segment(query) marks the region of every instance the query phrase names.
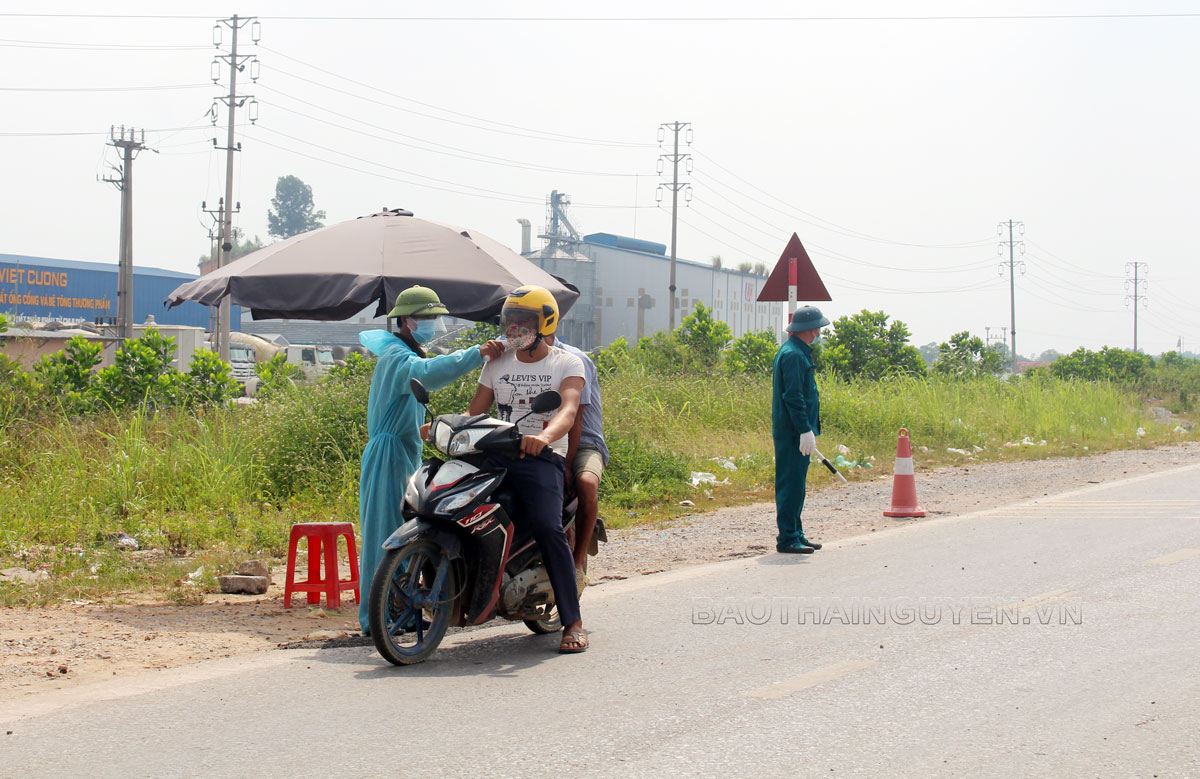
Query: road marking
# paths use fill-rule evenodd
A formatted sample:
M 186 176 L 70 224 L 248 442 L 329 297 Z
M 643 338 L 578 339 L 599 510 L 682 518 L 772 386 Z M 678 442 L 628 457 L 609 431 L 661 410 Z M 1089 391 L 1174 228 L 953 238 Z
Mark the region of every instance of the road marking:
M 792 679 L 744 692 L 745 696 L 769 700 L 776 700 L 798 691 L 802 690 L 848 675 L 857 671 L 877 665 L 876 661 L 847 661 L 822 668 Z
M 1078 593 L 1078 591 L 1061 589 L 1049 591 L 1038 595 L 1031 596 L 1020 601 L 1014 602 L 1001 607 L 1003 609 L 1023 609 L 1059 600 Z
M 1200 549 L 1192 548 L 1184 548 L 1163 556 L 1151 559 L 1147 561 L 1148 564 L 1161 565 L 1169 565 L 1200 555 Z

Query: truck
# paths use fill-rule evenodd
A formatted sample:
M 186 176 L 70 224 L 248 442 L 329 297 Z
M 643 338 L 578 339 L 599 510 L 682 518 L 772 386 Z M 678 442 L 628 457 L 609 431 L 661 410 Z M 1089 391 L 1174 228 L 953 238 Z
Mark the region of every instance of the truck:
M 306 380 L 312 381 L 327 375 L 334 364 L 332 348 L 328 346 L 320 346 L 308 344 L 290 344 L 286 347 L 287 363 L 298 366 L 303 372 Z

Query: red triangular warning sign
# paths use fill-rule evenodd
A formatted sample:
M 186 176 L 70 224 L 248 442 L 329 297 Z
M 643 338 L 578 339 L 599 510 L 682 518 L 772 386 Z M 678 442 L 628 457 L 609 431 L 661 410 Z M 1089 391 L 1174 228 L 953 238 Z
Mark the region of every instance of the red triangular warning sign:
M 793 234 L 757 298 L 758 302 L 788 301 L 789 259 L 797 259 L 797 301 L 828 301 L 832 300 L 797 234 Z

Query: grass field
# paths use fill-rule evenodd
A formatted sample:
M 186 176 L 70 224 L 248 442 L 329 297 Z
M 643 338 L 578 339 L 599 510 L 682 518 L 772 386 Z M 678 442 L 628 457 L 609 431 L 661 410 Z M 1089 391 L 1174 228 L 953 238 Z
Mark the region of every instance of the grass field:
M 106 596 L 138 587 L 152 587 L 182 601 L 191 596 L 179 578 L 210 560 L 205 578 L 226 560 L 248 555 L 272 557 L 282 555 L 291 523 L 303 521 L 357 521 L 358 459 L 365 441 L 366 380 L 301 387 L 271 403 L 247 407 L 67 418 L 51 412 L 12 424 L 0 434 L 0 566 L 49 571 L 50 579 L 34 585 L 0 583 L 0 604 L 37 603 Z M 967 450 L 975 461 L 1036 458 L 1159 445 L 1185 437 L 1148 418 L 1141 397 L 1110 384 L 1050 379 L 1016 381 L 916 379 L 867 383 L 822 379 L 822 451 L 831 458 L 844 445 L 847 459 L 872 463 L 873 469 L 847 468 L 849 479 L 890 473 L 899 428 L 909 429 L 920 467 L 963 461 Z M 606 433 L 613 455 L 603 486 L 602 513 L 614 527 L 685 512 L 676 504 L 687 497 L 703 508 L 772 498 L 773 456 L 770 429 L 770 379 L 745 376 L 661 376 L 634 369 L 602 379 Z M 435 395 L 435 412 L 460 411 L 473 388 L 474 376 Z M 120 531 L 136 537 L 144 549 L 160 550 L 163 555 L 125 555 L 112 551 L 111 538 Z M 687 479 L 693 471 L 711 472 L 729 485 L 692 487 Z M 831 477 L 820 469 L 811 477 L 818 487 Z M 1036 445 L 1004 446 L 1028 438 Z

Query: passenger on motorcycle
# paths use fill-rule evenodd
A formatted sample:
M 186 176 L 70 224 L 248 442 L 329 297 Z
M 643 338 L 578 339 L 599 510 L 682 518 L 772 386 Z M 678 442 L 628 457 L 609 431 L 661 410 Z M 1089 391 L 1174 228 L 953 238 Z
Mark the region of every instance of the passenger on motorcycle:
M 501 327 L 511 350 L 485 364 L 468 414 L 489 414 L 494 402 L 499 420 L 519 422 L 522 439 L 520 460 L 494 455 L 490 464 L 505 468 L 523 509 L 513 520 L 527 524 L 543 556 L 563 629 L 559 652 L 572 653 L 586 651 L 589 637 L 583 629 L 576 586 L 573 553 L 562 525 L 565 457 L 568 445 L 568 435 L 577 413 L 585 375 L 582 360 L 566 351 L 550 348 L 543 338 L 554 333 L 558 323 L 558 306 L 552 295 L 542 287 L 526 286 L 514 290 L 506 299 L 501 312 Z M 533 398 L 548 390 L 557 390 L 563 399 L 558 411 L 524 416 Z
M 602 410 L 597 371 L 594 363 L 586 353 L 554 336 L 546 337 L 547 343 L 577 356 L 583 361 L 585 372 L 585 386 L 581 394 L 580 409 L 569 435 L 569 445 L 566 460 L 566 482 L 568 487 L 573 487 L 579 501 L 576 525 L 574 554 L 577 588 L 581 593 L 588 581 L 586 574 L 586 561 L 598 516 L 598 489 L 609 458 L 609 452 L 603 434 Z

